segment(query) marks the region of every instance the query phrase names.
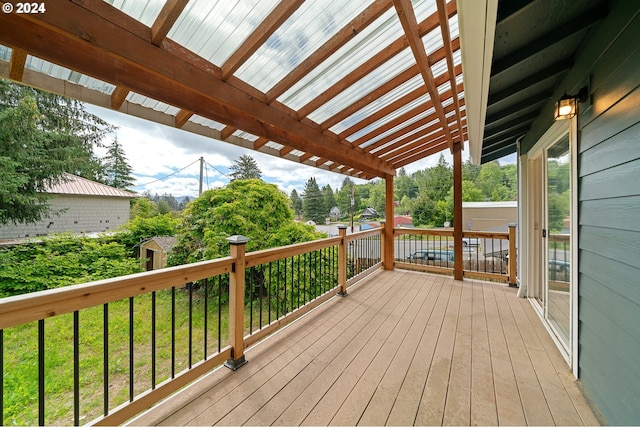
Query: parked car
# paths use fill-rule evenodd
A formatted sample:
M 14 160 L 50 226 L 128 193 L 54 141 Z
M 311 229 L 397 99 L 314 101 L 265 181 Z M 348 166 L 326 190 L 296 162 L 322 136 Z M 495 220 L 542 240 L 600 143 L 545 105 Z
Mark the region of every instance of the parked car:
M 427 250 L 419 250 L 414 252 L 407 257 L 408 260 L 423 261 L 454 261 L 454 252 L 451 250 L 429 249 Z
M 463 240 L 463 246 L 465 247 L 469 247 L 473 246 L 477 247 L 480 246 L 480 242 L 478 238 L 475 238 L 463 237 L 462 242 Z

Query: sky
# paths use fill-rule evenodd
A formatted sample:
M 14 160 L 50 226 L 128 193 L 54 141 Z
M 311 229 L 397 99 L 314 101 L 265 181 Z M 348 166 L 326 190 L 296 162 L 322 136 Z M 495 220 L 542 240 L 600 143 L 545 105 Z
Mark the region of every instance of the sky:
M 167 193 L 177 197 L 188 196 L 193 199 L 198 196 L 199 180 L 199 157 L 203 157 L 206 163 L 203 178 L 203 190 L 222 187 L 229 182 L 230 168 L 240 156 L 248 154 L 256 160 L 262 172 L 262 180 L 275 184 L 289 196 L 293 188 L 301 195 L 308 179 L 313 176 L 321 188 L 328 184 L 336 191 L 340 189 L 343 181 L 346 176 L 240 147 L 224 142 L 107 109 L 87 104 L 85 109 L 119 128 L 116 135 L 125 152 L 128 161 L 132 168 L 136 186 L 131 189 L 139 194 L 147 191 L 161 195 Z M 439 158 L 439 153 L 405 167 L 408 174 L 436 165 Z M 452 165 L 452 159 L 449 151 L 444 151 L 445 159 Z M 463 162 L 468 158 L 468 149 L 463 150 Z M 353 179 L 358 185 L 367 182 L 360 179 Z M 96 152 L 98 156 L 104 155 L 104 150 Z M 111 137 L 104 142 L 111 143 Z

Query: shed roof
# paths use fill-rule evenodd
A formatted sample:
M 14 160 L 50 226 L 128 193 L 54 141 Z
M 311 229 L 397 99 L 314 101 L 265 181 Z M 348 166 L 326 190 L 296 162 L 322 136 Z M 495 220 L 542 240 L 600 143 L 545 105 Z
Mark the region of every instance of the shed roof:
M 134 198 L 138 196 L 136 194 L 128 191 L 116 188 L 89 180 L 66 172 L 62 181 L 50 187 L 46 192 L 52 194 L 76 195 L 99 196 L 113 197 L 130 198 Z
M 0 76 L 27 84 L 294 161 L 364 179 L 394 175 L 396 169 L 466 141 L 466 115 L 456 1 L 436 0 L 362 0 L 340 1 L 312 0 L 134 0 L 47 0 L 45 13 L 30 14 L 0 13 Z

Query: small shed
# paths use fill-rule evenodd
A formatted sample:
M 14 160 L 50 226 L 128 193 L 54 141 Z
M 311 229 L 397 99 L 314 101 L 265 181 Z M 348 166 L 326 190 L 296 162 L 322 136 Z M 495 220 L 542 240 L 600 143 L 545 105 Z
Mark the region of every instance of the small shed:
M 329 213 L 329 217 L 332 221 L 336 221 L 340 219 L 341 212 L 339 208 L 340 207 L 335 206 L 331 208 Z
M 167 255 L 176 244 L 178 240 L 174 237 L 170 236 L 157 236 L 144 241 L 140 245 L 140 251 L 141 267 L 147 271 L 165 268 L 167 264 Z
M 403 215 L 395 215 L 394 218 L 394 227 L 413 227 L 412 218 L 411 216 Z
M 360 219 L 364 221 L 365 220 L 371 219 L 377 217 L 378 215 L 377 211 L 370 207 L 366 207 L 363 211 L 360 216 Z

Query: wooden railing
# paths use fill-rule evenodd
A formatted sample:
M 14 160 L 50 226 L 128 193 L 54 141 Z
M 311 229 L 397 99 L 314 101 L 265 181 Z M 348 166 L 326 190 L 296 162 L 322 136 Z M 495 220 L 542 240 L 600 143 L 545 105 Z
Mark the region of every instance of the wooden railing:
M 284 247 L 245 253 L 247 239 L 240 236 L 229 237 L 230 256 L 224 258 L 7 298 L 0 299 L 0 384 L 0 424 L 85 424 L 110 425 L 124 422 L 221 364 L 235 370 L 245 363 L 245 349 L 336 295 L 346 295 L 349 286 L 385 265 L 451 274 L 454 260 L 447 258 L 453 239 L 452 231 L 394 229 L 395 241 L 384 242 L 384 227 L 348 235 L 342 227 L 339 236 Z M 515 282 L 515 229 L 507 233 L 464 232 L 467 245 L 464 276 Z M 9 385 L 25 380 L 14 378 L 17 367 L 30 352 L 34 352 L 32 377 L 37 384 L 31 387 L 35 407 L 32 418 L 16 416 L 15 407 L 29 404 L 23 400 L 16 403 Z M 67 397 L 73 417 L 50 416 L 59 402 L 54 405 L 49 383 L 69 374 Z M 49 344 L 52 335 L 69 335 L 69 356 L 52 355 L 59 344 Z M 385 244 L 393 244 L 396 255 L 393 265 L 384 259 Z M 438 259 L 411 257 L 421 251 L 440 254 Z M 471 254 L 477 254 L 480 247 L 483 253 L 482 262 L 471 263 Z M 98 385 L 86 386 L 87 377 L 100 378 Z M 30 333 L 34 337 L 31 349 L 24 346 Z M 62 359 L 70 366 L 52 363 L 51 359 Z M 487 254 L 492 254 L 493 264 L 487 264 Z M 116 318 L 127 326 L 113 325 Z M 475 248 L 473 239 L 478 239 L 479 247 Z
M 246 238 L 239 236 L 229 237 L 230 257 L 0 299 L 0 379 L 0 424 L 81 424 L 112 425 L 122 423 L 223 363 L 234 370 L 243 365 L 246 348 L 337 294 L 346 295 L 348 286 L 381 266 L 382 228 L 348 235 L 343 228 L 337 237 L 245 254 Z M 32 377 L 36 383 L 31 388 L 34 400 L 30 419 L 15 413 L 16 407 L 30 405 L 24 401 L 16 402 L 9 385 L 23 380 L 12 379 L 22 356 L 14 352 L 34 352 Z M 69 372 L 67 399 L 72 401 L 73 418 L 49 415 L 57 410 L 58 402 L 52 402 L 50 383 L 58 382 L 61 372 Z M 61 364 L 51 364 L 50 359 L 60 358 L 49 343 L 53 334 L 70 335 L 70 357 Z M 25 350 L 23 345 L 25 330 L 32 331 L 35 338 L 31 350 Z M 101 386 L 83 390 L 87 377 L 101 377 Z M 102 325 L 94 337 L 86 337 L 97 317 Z M 116 317 L 128 326 L 115 328 L 113 322 Z M 92 349 L 88 342 L 96 339 L 100 350 Z M 113 387 L 119 383 L 122 390 Z
M 495 232 L 463 231 L 463 277 L 502 281 L 512 285 L 516 285 L 516 226 L 509 226 L 509 232 Z M 397 228 L 394 231 L 394 250 L 395 256 L 394 265 L 400 268 L 431 272 L 441 274 L 453 275 L 454 263 L 454 251 L 453 230 Z

